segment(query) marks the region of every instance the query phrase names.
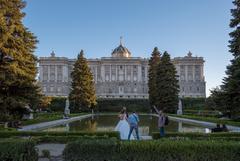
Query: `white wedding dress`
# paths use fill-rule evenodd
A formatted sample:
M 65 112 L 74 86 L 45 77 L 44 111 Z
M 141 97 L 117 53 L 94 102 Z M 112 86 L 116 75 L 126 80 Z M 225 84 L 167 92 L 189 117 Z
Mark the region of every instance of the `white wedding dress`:
M 121 140 L 128 140 L 129 130 L 130 132 L 130 127 L 126 119 L 127 119 L 126 114 L 124 114 L 122 118 L 121 120 L 120 118 L 120 120 L 115 128 L 115 131 L 119 131 Z M 134 140 L 134 137 L 132 133 L 130 139 L 130 140 Z

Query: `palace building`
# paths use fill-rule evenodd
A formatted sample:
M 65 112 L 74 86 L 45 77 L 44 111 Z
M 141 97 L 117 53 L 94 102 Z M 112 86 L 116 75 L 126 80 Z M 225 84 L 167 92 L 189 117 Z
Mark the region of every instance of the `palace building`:
M 93 59 L 88 59 L 89 66 L 94 77 L 96 94 L 99 98 L 127 98 L 131 99 L 138 98 L 148 98 L 148 59 L 139 57 L 133 57 L 130 51 L 120 43 L 119 46 L 113 50 L 110 57 L 104 57 Z M 69 59 L 65 57 L 57 57 L 53 51 L 49 57 L 40 57 L 39 62 L 39 82 L 45 95 L 50 96 L 68 96 L 71 86 L 71 74 L 75 60 L 76 59 Z M 204 62 L 203 57 L 193 57 L 191 51 L 184 57 L 178 57 L 171 59 L 176 68 L 179 76 L 180 93 L 179 94 L 180 97 L 206 97 L 205 81 L 203 69 L 204 69 Z

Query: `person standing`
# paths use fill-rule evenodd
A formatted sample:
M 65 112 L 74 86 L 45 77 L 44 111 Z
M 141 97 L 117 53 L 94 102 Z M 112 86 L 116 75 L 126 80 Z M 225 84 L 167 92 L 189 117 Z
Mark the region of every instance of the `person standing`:
M 139 140 L 138 125 L 139 119 L 138 115 L 134 112 L 130 115 L 129 114 L 128 120 L 129 126 L 130 124 L 130 130 L 128 135 L 128 139 L 129 141 L 132 134 L 133 130 L 135 130 L 137 138 L 137 140 Z
M 155 110 L 158 114 L 158 118 L 159 116 L 158 121 L 158 127 L 160 131 L 160 135 L 161 137 L 165 136 L 165 129 L 164 129 L 166 121 L 166 117 L 162 110 L 159 111 L 155 106 L 153 106 Z

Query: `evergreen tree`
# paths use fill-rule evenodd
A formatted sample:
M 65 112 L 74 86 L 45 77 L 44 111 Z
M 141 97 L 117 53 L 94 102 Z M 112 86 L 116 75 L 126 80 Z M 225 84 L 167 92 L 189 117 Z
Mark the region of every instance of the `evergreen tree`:
M 225 97 L 226 111 L 230 112 L 233 117 L 238 113 L 240 112 L 240 8 L 240 0 L 233 0 L 233 4 L 237 7 L 231 10 L 231 12 L 233 17 L 230 22 L 230 27 L 235 29 L 229 34 L 231 38 L 229 46 L 230 50 L 228 50 L 232 53 L 233 57 L 229 66 L 227 66 L 226 75 L 228 75 L 224 78 L 222 87 L 223 93 Z
M 157 67 L 160 61 L 160 53 L 157 47 L 155 47 L 151 55 L 151 57 L 149 61 L 148 80 L 149 78 L 148 82 L 149 92 L 148 90 L 149 96 L 149 101 L 151 106 L 158 105 L 156 104 L 157 94 L 157 84 L 156 86 Z
M 170 55 L 166 52 L 164 52 L 161 58 L 161 60 L 159 64 L 158 63 L 157 72 L 156 82 L 157 86 L 157 107 L 162 110 L 164 111 L 173 113 L 176 112 L 178 104 L 178 100 L 179 86 L 177 77 L 177 73 L 175 67 L 172 63 L 170 57 Z
M 21 116 L 24 110 L 26 105 L 30 105 L 30 103 L 37 102 L 40 98 L 40 90 L 38 86 L 36 81 L 37 67 L 37 58 L 33 54 L 37 40 L 35 36 L 23 25 L 22 20 L 26 14 L 21 11 L 26 5 L 22 0 L 0 0 L 0 52 L 6 56 L 10 56 L 15 60 L 11 63 L 5 62 L 1 62 L 0 65 L 0 113 L 11 116 Z
M 96 103 L 95 87 L 94 84 L 93 76 L 88 65 L 86 58 L 84 58 L 84 53 L 82 49 L 79 55 L 78 54 L 77 60 L 74 65 L 73 72 L 71 73 L 72 81 L 72 86 L 71 84 L 72 89 L 70 93 L 69 98 L 71 102 L 71 105 L 75 108 L 73 109 L 78 109 L 91 108 L 95 107 Z

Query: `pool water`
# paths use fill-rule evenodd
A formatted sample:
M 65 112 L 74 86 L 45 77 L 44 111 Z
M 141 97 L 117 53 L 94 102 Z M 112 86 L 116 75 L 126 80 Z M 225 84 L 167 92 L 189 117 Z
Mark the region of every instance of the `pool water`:
M 94 117 L 72 122 L 58 126 L 49 128 L 44 130 L 45 131 L 87 131 L 91 132 L 102 131 L 114 131 L 115 128 L 119 120 L 119 118 L 115 115 L 99 115 L 101 116 L 96 116 Z M 168 125 L 165 127 L 166 132 L 200 132 L 204 133 L 209 130 L 208 128 L 198 125 L 194 124 L 184 123 L 180 121 L 176 121 L 170 120 Z M 151 135 L 152 132 L 158 132 L 159 130 L 157 126 L 158 118 L 154 116 L 146 115 L 139 115 L 140 122 L 139 123 L 139 132 L 141 136 L 146 136 Z

